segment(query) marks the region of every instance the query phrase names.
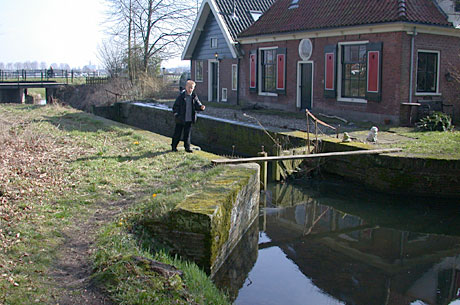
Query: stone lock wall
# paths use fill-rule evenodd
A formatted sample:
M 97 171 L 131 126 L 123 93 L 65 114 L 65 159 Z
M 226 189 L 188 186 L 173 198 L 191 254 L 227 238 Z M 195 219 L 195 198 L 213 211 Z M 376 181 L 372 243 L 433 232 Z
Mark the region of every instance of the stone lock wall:
M 321 168 L 325 171 L 339 175 L 356 182 L 364 184 L 369 189 L 388 193 L 445 198 L 460 198 L 460 160 L 431 159 L 401 156 L 396 154 L 382 154 L 378 155 L 345 156 L 326 159 Z M 323 142 L 323 152 L 342 151 L 364 149 L 357 145 L 340 143 L 337 141 L 328 140 Z
M 261 145 L 271 155 L 277 155 L 276 146 L 272 138 L 279 142 L 283 149 L 289 149 L 295 147 L 301 147 L 306 145 L 305 134 L 301 135 L 294 132 L 288 132 L 284 130 L 265 130 L 260 127 L 255 125 L 221 119 L 208 116 L 204 112 L 198 115 L 198 119 L 192 128 L 192 144 L 198 145 L 210 151 L 218 153 L 248 156 L 256 156 L 262 150 Z M 168 137 L 172 137 L 175 124 L 171 109 L 164 107 L 143 103 L 120 102 L 108 107 L 94 107 L 93 112 L 97 115 L 154 132 Z
M 384 192 L 437 197 L 460 198 L 460 160 L 425 159 L 389 154 L 387 155 L 369 155 L 334 157 L 323 159 L 322 169 L 328 172 L 339 175 L 365 185 L 369 188 Z M 269 155 L 276 155 L 275 147 L 273 142 L 264 130 L 254 125 L 238 123 L 214 118 L 201 115 L 193 129 L 193 143 L 217 152 L 232 153 L 232 145 L 235 145 L 235 155 L 256 156 L 263 144 Z M 174 124 L 170 109 L 141 106 L 127 103 L 118 103 L 111 107 L 101 108 L 96 109 L 95 113 L 116 120 L 168 136 L 172 135 Z M 306 145 L 306 133 L 269 130 L 270 134 L 281 142 L 284 150 L 288 147 L 301 147 Z M 337 139 L 329 138 L 321 142 L 322 152 L 327 152 L 369 149 L 374 147 L 361 143 L 342 143 Z
M 155 238 L 160 240 L 171 248 L 171 252 L 188 258 L 194 261 L 212 276 L 219 268 L 247 230 L 258 216 L 260 185 L 259 176 L 259 166 L 254 164 L 228 166 L 222 174 L 212 181 L 207 182 L 204 191 L 188 197 L 181 202 L 161 221 L 155 220 L 143 224 L 154 234 Z

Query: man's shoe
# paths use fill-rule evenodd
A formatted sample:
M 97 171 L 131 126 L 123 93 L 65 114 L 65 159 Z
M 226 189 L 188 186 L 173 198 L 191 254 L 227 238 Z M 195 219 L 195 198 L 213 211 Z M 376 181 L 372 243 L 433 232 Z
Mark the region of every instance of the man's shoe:
M 177 148 L 172 148 L 172 152 L 177 152 L 178 151 Z
M 184 150 L 188 153 L 192 153 L 194 152 L 190 149 L 189 149 Z

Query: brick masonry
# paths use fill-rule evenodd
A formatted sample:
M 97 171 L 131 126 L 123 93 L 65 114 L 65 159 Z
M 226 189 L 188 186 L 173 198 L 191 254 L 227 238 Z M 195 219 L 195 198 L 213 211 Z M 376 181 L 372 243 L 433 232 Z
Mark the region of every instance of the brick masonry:
M 313 111 L 337 115 L 352 119 L 373 121 L 379 123 L 385 122 L 400 123 L 405 123 L 407 110 L 401 103 L 409 101 L 410 52 L 411 44 L 411 36 L 405 32 L 389 32 L 387 33 L 351 35 L 323 38 L 312 38 L 313 52 L 310 59 L 314 65 L 313 88 Z M 301 60 L 298 54 L 299 39 L 282 41 L 250 44 L 243 44 L 242 48 L 245 55 L 241 60 L 240 71 L 240 99 L 245 102 L 265 104 L 270 107 L 292 111 L 296 111 L 297 79 L 297 63 Z M 380 102 L 369 101 L 363 104 L 348 102 L 340 102 L 335 98 L 325 98 L 323 93 L 324 81 L 324 47 L 342 42 L 354 42 L 357 41 L 383 42 L 382 61 L 382 98 Z M 440 95 L 435 98 L 442 98 L 445 103 L 454 105 L 454 117 L 460 117 L 460 84 L 455 81 L 447 81 L 445 76 L 447 72 L 459 74 L 460 70 L 460 38 L 451 36 L 419 33 L 415 38 L 413 91 L 415 93 L 417 60 L 417 50 L 440 51 L 439 88 Z M 254 92 L 249 92 L 249 51 L 263 47 L 274 47 L 287 48 L 287 86 L 285 95 L 271 96 L 262 96 Z M 412 101 L 415 102 L 419 99 L 429 97 L 412 94 Z

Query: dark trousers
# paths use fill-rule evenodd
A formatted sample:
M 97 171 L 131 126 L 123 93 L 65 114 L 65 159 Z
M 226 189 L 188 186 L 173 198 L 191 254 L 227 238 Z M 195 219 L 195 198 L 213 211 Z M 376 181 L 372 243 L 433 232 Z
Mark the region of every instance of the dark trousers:
M 172 149 L 176 149 L 178 144 L 181 139 L 181 135 L 183 132 L 183 135 L 182 139 L 184 142 L 184 146 L 186 150 L 190 150 L 191 140 L 191 122 L 186 122 L 184 123 L 176 123 L 172 141 Z

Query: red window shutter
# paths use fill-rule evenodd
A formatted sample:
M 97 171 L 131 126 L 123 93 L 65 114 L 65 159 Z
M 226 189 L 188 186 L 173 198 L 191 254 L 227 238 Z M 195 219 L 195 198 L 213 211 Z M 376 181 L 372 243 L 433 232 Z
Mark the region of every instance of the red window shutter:
M 335 89 L 334 76 L 335 64 L 334 66 L 335 58 L 335 54 L 333 53 L 325 53 L 326 69 L 325 67 L 326 72 L 325 79 L 325 89 L 328 90 L 333 90 Z
M 324 97 L 336 98 L 336 67 L 337 45 L 329 45 L 325 47 L 324 54 L 324 59 L 325 61 L 324 65 L 325 69 L 324 76 Z
M 257 89 L 257 50 L 254 50 L 250 52 L 249 57 L 249 79 L 249 87 L 250 91 L 256 91 Z
M 378 92 L 379 90 L 379 62 L 380 52 L 378 51 L 369 51 L 368 53 L 367 70 L 367 91 L 370 92 Z
M 382 43 L 367 43 L 367 78 L 366 99 L 373 101 L 381 101 L 381 77 L 382 47 Z
M 276 59 L 277 65 L 277 76 L 276 85 L 277 93 L 281 94 L 285 94 L 286 92 L 286 48 L 278 48 L 277 51 Z

